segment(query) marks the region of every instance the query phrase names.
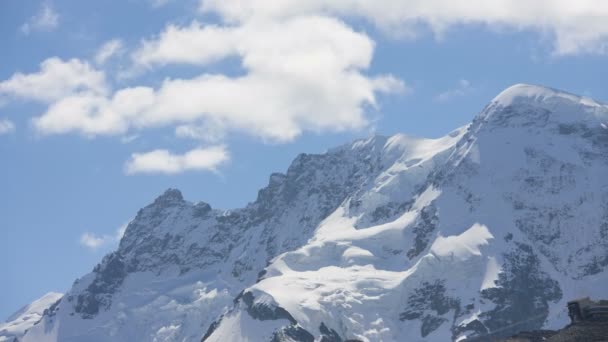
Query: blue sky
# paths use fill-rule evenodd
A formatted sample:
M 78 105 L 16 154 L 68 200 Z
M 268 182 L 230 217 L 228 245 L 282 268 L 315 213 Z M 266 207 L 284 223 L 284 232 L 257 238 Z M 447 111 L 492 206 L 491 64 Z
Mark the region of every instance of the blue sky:
M 121 230 L 136 212 L 169 187 L 179 188 L 190 201 L 204 200 L 217 208 L 234 208 L 253 200 L 272 172 L 284 171 L 299 152 L 318 153 L 337 145 L 374 134 L 388 135 L 400 132 L 435 138 L 469 122 L 498 92 L 517 82 L 541 84 L 606 101 L 608 6 L 590 2 L 550 1 L 473 1 L 456 3 L 445 0 L 360 2 L 353 0 L 270 1 L 256 0 L 140 0 L 91 2 L 87 1 L 0 1 L 0 161 L 0 275 L 0 319 L 49 291 L 66 291 L 77 277 L 89 272 L 104 254 L 115 248 Z

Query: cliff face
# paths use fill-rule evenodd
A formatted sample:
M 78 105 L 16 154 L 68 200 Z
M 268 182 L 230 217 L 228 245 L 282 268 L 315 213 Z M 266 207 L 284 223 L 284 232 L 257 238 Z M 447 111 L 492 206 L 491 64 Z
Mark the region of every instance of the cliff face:
M 602 293 L 608 276 L 608 162 L 608 107 L 584 98 L 537 86 L 515 85 L 497 96 L 470 124 L 439 139 L 418 139 L 402 135 L 370 138 L 331 150 L 323 155 L 299 155 L 285 174 L 273 174 L 254 202 L 244 208 L 229 211 L 213 209 L 207 204 L 186 202 L 178 190 L 169 190 L 141 211 L 129 225 L 118 249 L 105 258 L 92 272 L 76 281 L 72 289 L 24 336 L 23 341 L 192 340 L 225 341 L 338 341 L 352 339 L 364 341 L 445 341 L 487 336 L 509 336 L 519 331 L 561 326 L 566 322 L 565 299 Z

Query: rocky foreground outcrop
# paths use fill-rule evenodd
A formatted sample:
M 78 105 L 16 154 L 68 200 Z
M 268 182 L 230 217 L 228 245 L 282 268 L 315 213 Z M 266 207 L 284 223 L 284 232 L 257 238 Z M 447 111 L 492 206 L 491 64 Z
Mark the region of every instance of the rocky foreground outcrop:
M 543 330 L 528 332 L 523 332 L 509 338 L 500 340 L 500 342 L 604 342 L 608 341 L 608 321 L 591 321 L 589 322 L 579 322 L 571 324 L 559 330 Z

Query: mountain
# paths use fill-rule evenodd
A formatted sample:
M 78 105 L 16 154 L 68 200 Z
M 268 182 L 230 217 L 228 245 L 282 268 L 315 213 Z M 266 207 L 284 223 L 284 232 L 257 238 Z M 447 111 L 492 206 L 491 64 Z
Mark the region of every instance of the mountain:
M 22 341 L 288 341 L 473 341 L 513 335 L 517 332 L 562 327 L 568 320 L 565 301 L 581 296 L 604 297 L 608 273 L 608 107 L 593 100 L 542 87 L 522 84 L 510 87 L 494 98 L 470 124 L 438 139 L 421 139 L 403 135 L 365 139 L 316 155 L 300 154 L 285 173 L 273 174 L 254 202 L 236 210 L 218 210 L 206 203 L 185 201 L 178 190 L 170 189 L 141 211 L 128 226 L 117 250 L 106 256 L 90 273 L 77 280 L 60 302 L 45 312 L 40 322 L 28 330 Z
M 62 293 L 49 292 L 42 297 L 36 300 L 22 308 L 9 317 L 4 323 L 0 323 L 0 342 L 11 342 L 20 338 L 24 335 L 26 331 L 40 321 L 45 310 L 48 310 L 51 306 L 59 301 L 63 295 Z

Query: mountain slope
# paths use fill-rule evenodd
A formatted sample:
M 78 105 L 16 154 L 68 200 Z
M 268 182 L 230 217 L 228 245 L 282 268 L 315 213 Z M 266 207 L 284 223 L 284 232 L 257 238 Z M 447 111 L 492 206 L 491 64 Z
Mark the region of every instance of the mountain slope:
M 62 293 L 49 292 L 40 298 L 22 308 L 9 317 L 4 323 L 0 323 L 0 341 L 13 341 L 22 337 L 26 332 L 29 329 L 41 320 L 43 313 L 60 300 L 63 295 Z
M 268 268 L 264 279 L 245 291 L 252 294 L 254 308 L 257 304 L 285 308 L 303 329 L 316 336 L 327 330 L 344 339 L 377 340 L 426 340 L 439 341 L 492 334 L 507 335 L 520 330 L 530 330 L 546 325 L 559 325 L 566 320 L 564 298 L 576 297 L 580 292 L 598 295 L 603 291 L 607 251 L 605 227 L 608 183 L 602 176 L 607 170 L 605 140 L 608 136 L 603 124 L 608 119 L 606 107 L 588 100 L 540 87 L 518 85 L 504 91 L 476 118 L 447 161 L 430 175 L 410 205 L 397 216 L 387 215 L 376 223 L 361 225 L 357 213 L 351 211 L 352 198 L 323 222 L 307 245 L 278 257 Z M 237 311 L 252 310 L 245 302 Z M 227 330 L 234 330 L 236 325 L 226 323 Z M 370 207 L 363 210 L 372 213 L 378 208 Z
M 225 341 L 339 341 L 349 339 L 365 341 L 444 341 L 506 336 L 518 331 L 560 326 L 566 321 L 565 298 L 600 295 L 608 276 L 608 183 L 603 176 L 608 170 L 608 107 L 593 101 L 543 87 L 516 84 L 496 97 L 470 124 L 439 139 L 420 139 L 399 135 L 388 138 L 376 137 L 340 147 L 321 155 L 299 155 L 285 174 L 273 174 L 254 202 L 244 208 L 228 211 L 213 209 L 207 204 L 185 202 L 178 190 L 169 190 L 141 212 L 129 225 L 117 251 L 107 256 L 91 273 L 78 280 L 58 305 L 24 336 L 24 341 L 189 340 Z

